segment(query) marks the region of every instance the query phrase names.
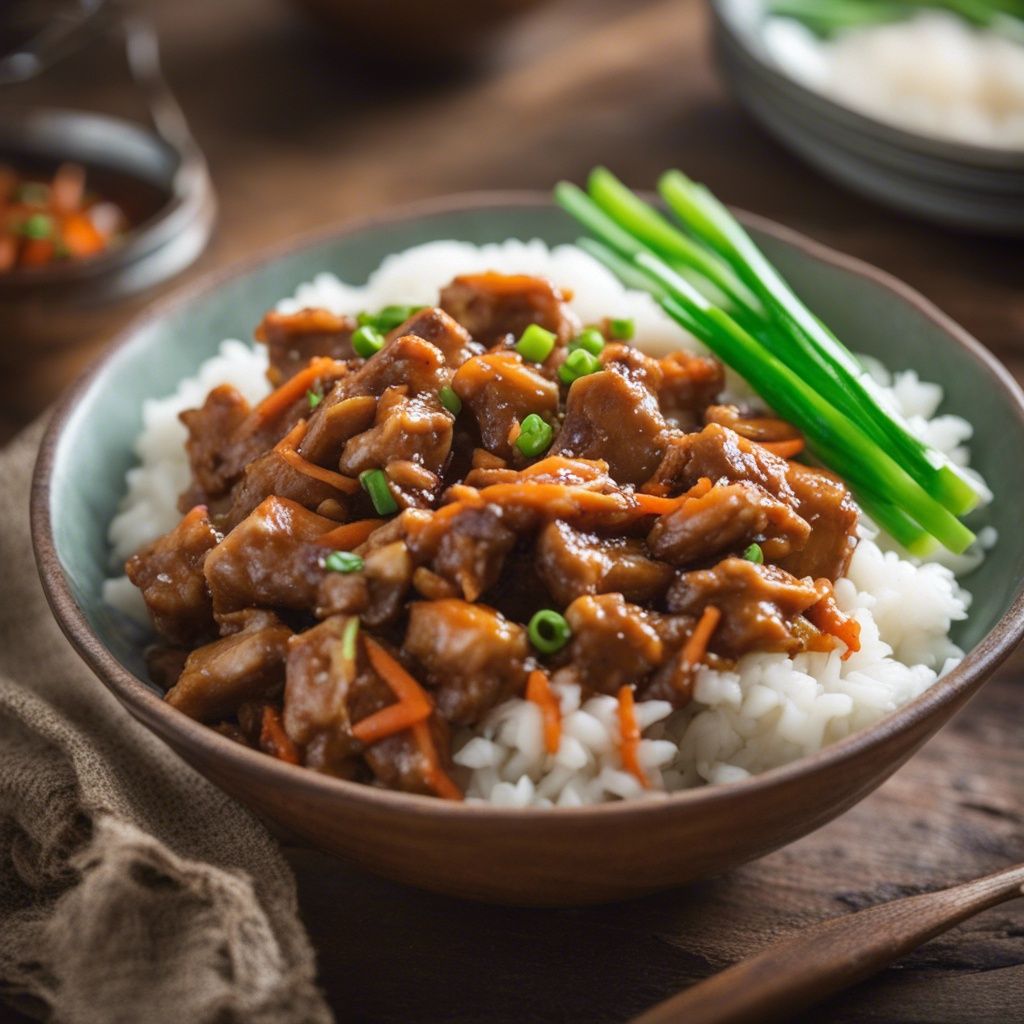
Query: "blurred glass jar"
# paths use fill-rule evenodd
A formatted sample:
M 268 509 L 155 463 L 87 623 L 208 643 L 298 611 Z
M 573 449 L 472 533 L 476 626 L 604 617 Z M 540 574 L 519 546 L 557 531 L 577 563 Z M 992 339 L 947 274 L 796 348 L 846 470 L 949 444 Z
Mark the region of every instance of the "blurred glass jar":
M 168 279 L 194 262 L 208 242 L 215 219 L 215 202 L 206 163 L 162 74 L 155 35 L 147 22 L 112 0 L 7 0 L 0 4 L 0 162 L 30 180 L 49 179 L 62 164 L 84 167 L 88 188 L 121 211 L 128 222 L 113 245 L 85 258 L 0 271 L 0 363 L 30 357 L 25 345 L 40 350 L 91 338 L 118 302 Z M 85 47 L 113 42 L 123 47 L 132 84 L 142 102 L 147 124 L 102 113 L 50 106 L 30 106 L 23 98 L 27 84 L 45 73 L 49 67 Z

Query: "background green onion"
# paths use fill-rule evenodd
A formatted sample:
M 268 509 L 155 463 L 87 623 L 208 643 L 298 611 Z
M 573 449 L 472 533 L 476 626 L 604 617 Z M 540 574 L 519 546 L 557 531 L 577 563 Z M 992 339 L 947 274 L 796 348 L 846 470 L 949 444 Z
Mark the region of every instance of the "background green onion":
M 566 619 L 559 613 L 551 609 L 544 609 L 535 613 L 528 624 L 528 636 L 533 646 L 543 654 L 550 654 L 555 653 L 564 647 L 571 637 L 571 629 Z
M 627 341 L 632 340 L 635 334 L 635 321 L 631 318 L 612 318 L 609 322 L 609 327 L 612 338 L 616 340 Z
M 399 326 L 425 307 L 405 305 L 390 305 L 383 308 L 376 313 L 362 312 L 357 315 L 357 322 L 362 326 L 370 326 L 385 334 Z
M 600 330 L 596 328 L 588 327 L 581 331 L 579 335 L 570 342 L 568 347 L 570 351 L 582 349 L 598 357 L 605 347 L 605 340 Z
M 577 349 L 568 354 L 567 358 L 559 368 L 558 373 L 561 380 L 567 384 L 571 384 L 578 379 L 596 372 L 602 368 L 599 359 L 594 355 L 584 349 Z
M 370 358 L 383 347 L 385 339 L 379 330 L 371 325 L 367 324 L 359 327 L 353 334 L 351 338 L 352 347 L 356 354 L 364 358 Z
M 537 324 L 529 324 L 516 343 L 515 348 L 523 358 L 534 362 L 541 363 L 545 361 L 554 349 L 557 337 L 554 333 L 543 328 Z
M 456 416 L 461 412 L 462 406 L 462 402 L 459 396 L 450 385 L 444 385 L 438 392 L 438 398 L 444 408 Z
M 307 399 L 310 411 L 314 409 L 319 405 L 323 398 L 322 394 L 311 389 L 307 391 Z
M 764 558 L 763 551 L 758 543 L 752 543 L 744 550 L 742 558 L 755 564 L 764 564 Z
M 553 428 L 537 414 L 531 413 L 525 417 L 520 426 L 520 433 L 515 443 L 518 450 L 527 457 L 532 458 L 541 454 L 549 448 L 553 438 Z
M 361 571 L 365 565 L 361 556 L 353 552 L 343 551 L 333 551 L 325 559 L 324 566 L 328 571 L 346 574 Z
M 368 495 L 375 509 L 379 515 L 389 515 L 398 511 L 398 505 L 391 491 L 387 477 L 382 469 L 372 469 L 359 474 L 359 482 Z

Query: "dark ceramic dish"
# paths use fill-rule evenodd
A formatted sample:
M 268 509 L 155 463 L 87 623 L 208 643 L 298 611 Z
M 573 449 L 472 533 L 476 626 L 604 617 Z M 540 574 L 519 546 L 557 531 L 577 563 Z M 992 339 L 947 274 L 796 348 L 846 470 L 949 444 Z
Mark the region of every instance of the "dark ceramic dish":
M 170 708 L 144 677 L 140 636 L 101 601 L 101 587 L 110 567 L 106 531 L 123 489 L 144 398 L 167 394 L 227 337 L 247 337 L 267 306 L 322 269 L 359 282 L 388 254 L 439 237 L 482 243 L 513 237 L 558 243 L 575 239 L 576 228 L 543 194 L 461 196 L 404 209 L 384 217 L 357 222 L 268 254 L 167 301 L 126 330 L 98 366 L 60 403 L 43 444 L 34 480 L 32 526 L 41 579 L 57 618 L 84 659 L 127 708 L 199 770 L 277 826 L 382 874 L 416 885 L 470 897 L 517 903 L 571 904 L 613 899 L 677 885 L 755 858 L 819 827 L 876 788 L 965 703 L 1015 646 L 1024 630 L 1024 539 L 1019 528 L 1019 453 L 1024 447 L 1024 397 L 1012 378 L 980 345 L 913 291 L 878 271 L 756 217 L 744 218 L 771 258 L 824 319 L 849 343 L 897 368 L 912 367 L 946 387 L 946 410 L 970 417 L 976 426 L 973 460 L 997 493 L 985 519 L 999 530 L 998 546 L 970 580 L 975 605 L 955 636 L 969 653 L 961 665 L 917 699 L 875 725 L 797 762 L 738 783 L 686 791 L 660 801 L 628 802 L 573 809 L 523 810 L 461 804 L 385 791 L 316 774 L 242 747 Z

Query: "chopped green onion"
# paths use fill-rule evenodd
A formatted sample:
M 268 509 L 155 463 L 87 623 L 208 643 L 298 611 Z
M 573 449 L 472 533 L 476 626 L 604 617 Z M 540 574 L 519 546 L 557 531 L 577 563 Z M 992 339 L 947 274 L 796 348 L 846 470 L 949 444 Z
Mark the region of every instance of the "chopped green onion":
M 605 340 L 600 330 L 591 326 L 581 331 L 579 335 L 571 341 L 568 347 L 570 351 L 582 349 L 595 356 L 599 356 L 605 346 Z
M 346 661 L 351 662 L 355 660 L 356 654 L 356 647 L 360 624 L 359 616 L 352 616 L 347 620 L 343 631 L 341 640 L 342 646 L 342 656 Z
M 625 341 L 632 340 L 635 334 L 635 321 L 631 318 L 614 318 L 609 321 L 610 333 L 614 339 Z
M 568 642 L 571 636 L 571 629 L 566 619 L 556 611 L 549 609 L 544 609 L 535 613 L 528 624 L 528 634 L 530 641 L 537 650 L 544 654 L 552 654 L 563 648 Z
M 454 416 L 458 416 L 462 408 L 462 402 L 459 396 L 450 385 L 444 385 L 438 392 L 438 397 L 443 407 L 453 414 Z
M 515 443 L 519 451 L 524 455 L 531 458 L 541 454 L 549 448 L 553 438 L 553 428 L 537 414 L 531 413 L 523 419 L 520 429 L 520 433 Z
M 755 564 L 764 564 L 764 555 L 761 546 L 756 543 L 752 543 L 744 550 L 742 558 Z
M 368 495 L 375 509 L 379 515 L 388 515 L 397 512 L 398 506 L 391 492 L 387 477 L 382 469 L 370 469 L 359 474 L 359 482 Z
M 53 232 L 53 221 L 47 214 L 37 213 L 28 217 L 22 224 L 20 229 L 22 236 L 35 240 L 44 240 L 50 238 Z
M 361 556 L 353 552 L 345 551 L 333 551 L 325 559 L 324 566 L 327 571 L 348 574 L 363 570 L 364 562 Z
M 541 363 L 545 361 L 551 353 L 555 345 L 557 338 L 556 334 L 543 328 L 537 324 L 529 324 L 515 344 L 516 349 L 523 358 L 534 362 Z
M 577 349 L 568 354 L 567 358 L 559 368 L 558 373 L 561 380 L 567 384 L 572 384 L 575 380 L 594 373 L 602 368 L 599 360 L 596 356 L 584 349 Z
M 405 322 L 426 307 L 407 305 L 390 305 L 383 308 L 376 313 L 362 312 L 357 315 L 357 322 L 362 326 L 371 326 L 384 333 L 391 331 Z
M 48 186 L 41 183 L 27 182 L 20 185 L 16 191 L 14 197 L 16 202 L 28 205 L 45 205 L 49 203 L 50 191 Z
M 383 347 L 385 338 L 377 328 L 368 324 L 359 327 L 353 334 L 351 338 L 352 347 L 356 354 L 364 358 L 370 358 Z
M 323 394 L 310 389 L 311 390 L 307 390 L 307 398 L 310 411 L 314 409 L 320 404 L 323 399 Z

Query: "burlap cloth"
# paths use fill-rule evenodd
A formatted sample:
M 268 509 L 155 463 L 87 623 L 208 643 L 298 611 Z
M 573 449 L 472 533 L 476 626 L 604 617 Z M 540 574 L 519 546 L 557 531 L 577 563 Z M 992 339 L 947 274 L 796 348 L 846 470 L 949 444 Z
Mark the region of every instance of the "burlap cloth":
M 0 846 L 0 993 L 26 1013 L 65 1024 L 200 1024 L 329 1022 L 332 1017 L 316 988 L 314 955 L 297 914 L 294 880 L 273 839 L 250 814 L 195 773 L 171 751 L 130 718 L 72 651 L 53 619 L 40 588 L 31 551 L 28 521 L 29 481 L 42 426 L 37 424 L 0 453 Z

